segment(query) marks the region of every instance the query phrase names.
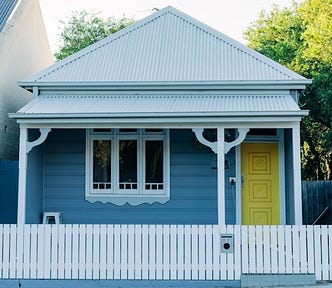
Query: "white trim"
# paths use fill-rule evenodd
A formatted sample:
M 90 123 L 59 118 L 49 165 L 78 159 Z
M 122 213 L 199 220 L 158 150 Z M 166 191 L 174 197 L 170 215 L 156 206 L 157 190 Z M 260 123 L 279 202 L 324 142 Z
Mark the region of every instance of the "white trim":
M 255 117 L 245 116 L 210 116 L 206 115 L 203 117 L 196 117 L 192 115 L 187 117 L 163 117 L 158 114 L 159 118 L 141 116 L 119 117 L 110 117 L 108 113 L 108 117 L 86 118 L 76 118 L 77 114 L 72 118 L 67 118 L 68 114 L 63 118 L 46 118 L 50 115 L 41 115 L 41 118 L 32 118 L 18 117 L 16 122 L 31 128 L 39 128 L 43 127 L 56 128 L 62 128 L 66 129 L 71 128 L 75 129 L 98 128 L 103 128 L 111 126 L 115 126 L 121 128 L 132 128 L 133 125 L 138 128 L 184 128 L 189 129 L 196 128 L 218 128 L 221 124 L 226 128 L 244 128 L 248 127 L 253 128 L 271 128 L 271 124 L 275 128 L 293 128 L 292 123 L 301 121 L 302 117 L 300 116 L 259 116 Z
M 118 129 L 113 129 L 114 133 L 91 133 L 91 130 L 87 129 L 86 132 L 86 177 L 85 182 L 86 184 L 85 199 L 92 203 L 99 201 L 103 203 L 112 203 L 116 205 L 123 205 L 127 203 L 135 206 L 143 203 L 147 203 L 151 204 L 155 202 L 164 203 L 170 200 L 170 188 L 169 184 L 170 174 L 170 161 L 169 134 L 169 130 L 165 130 L 164 133 L 153 133 L 144 132 L 144 134 L 142 129 L 135 134 L 131 133 L 127 134 L 123 133 L 119 133 Z M 112 140 L 111 157 L 112 161 L 111 166 L 111 183 L 111 189 L 104 191 L 96 189 L 93 189 L 91 180 L 93 176 L 93 172 L 92 165 L 93 165 L 92 142 L 99 139 L 100 140 Z M 137 140 L 137 155 L 138 159 L 137 164 L 137 189 L 131 190 L 119 190 L 119 147 L 118 143 L 122 140 Z M 145 160 L 145 152 L 144 150 L 146 141 L 152 141 L 155 140 L 163 141 L 163 158 L 164 162 L 163 177 L 163 189 L 154 191 L 155 190 L 145 190 Z
M 26 218 L 26 190 L 27 156 L 27 145 L 26 145 L 28 137 L 28 130 L 29 129 L 20 127 L 20 133 L 19 156 L 19 169 L 18 192 L 18 201 L 17 222 L 20 226 L 21 225 L 25 224 Z
M 238 136 L 234 141 L 230 142 L 225 142 L 225 154 L 229 152 L 231 148 L 237 146 L 243 142 L 246 137 L 247 133 L 249 132 L 249 128 L 239 128 L 237 129 L 238 133 Z
M 298 122 L 299 123 L 295 123 L 292 129 L 292 136 L 293 158 L 293 184 L 294 198 L 293 196 L 294 202 L 294 219 L 292 224 L 298 225 L 302 225 L 302 201 L 301 178 L 301 167 L 300 144 L 300 123 Z
M 225 223 L 225 166 L 224 168 L 225 163 L 224 142 L 224 128 L 220 126 L 217 130 L 217 184 L 217 188 L 218 194 L 217 198 L 218 204 L 218 225 L 224 225 Z
M 40 131 L 40 135 L 39 138 L 31 142 L 27 141 L 26 144 L 26 153 L 29 153 L 34 147 L 39 145 L 43 143 L 46 139 L 48 135 L 51 130 L 51 128 L 40 128 L 39 131 Z

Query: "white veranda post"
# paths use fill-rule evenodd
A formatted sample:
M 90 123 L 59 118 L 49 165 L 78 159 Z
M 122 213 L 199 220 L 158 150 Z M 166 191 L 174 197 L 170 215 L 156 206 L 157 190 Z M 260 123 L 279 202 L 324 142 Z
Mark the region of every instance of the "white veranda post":
M 293 196 L 294 202 L 294 224 L 297 225 L 302 225 L 302 201 L 301 178 L 301 168 L 300 145 L 300 123 L 298 122 L 293 126 L 292 130 L 292 134 L 293 162 L 293 181 L 293 188 L 294 198 Z
M 225 224 L 225 173 L 225 169 L 224 165 L 225 161 L 224 145 L 224 128 L 218 128 L 217 131 L 217 168 L 218 174 L 217 178 L 218 196 L 218 224 L 221 225 Z
M 34 147 L 43 143 L 51 130 L 50 128 L 39 128 L 40 134 L 39 138 L 33 141 L 29 142 L 28 139 L 28 128 L 20 126 L 20 135 L 19 158 L 19 172 L 18 195 L 18 200 L 17 223 L 20 224 L 25 224 L 26 220 L 26 202 L 27 168 L 27 160 L 28 154 Z
M 18 201 L 17 222 L 19 224 L 25 224 L 26 206 L 26 184 L 27 162 L 27 128 L 21 127 L 20 128 L 20 135 L 19 156 L 19 163 L 18 196 Z

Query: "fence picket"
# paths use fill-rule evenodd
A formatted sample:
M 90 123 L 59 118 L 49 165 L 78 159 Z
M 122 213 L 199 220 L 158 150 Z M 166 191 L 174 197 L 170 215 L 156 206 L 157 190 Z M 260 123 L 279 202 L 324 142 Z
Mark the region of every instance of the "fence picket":
M 179 280 L 183 280 L 184 278 L 185 263 L 184 260 L 184 226 L 182 225 L 178 225 L 177 229 L 178 237 L 178 247 L 177 252 L 178 270 L 177 274 L 178 273 L 177 277 Z
M 86 226 L 84 225 L 79 225 L 79 268 L 79 276 L 78 274 L 79 279 L 86 279 Z
M 220 235 L 219 238 L 217 241 L 218 244 L 219 242 L 219 249 L 218 253 L 220 254 L 220 275 L 221 279 L 227 279 L 227 255 L 224 253 L 220 253 L 220 245 L 221 247 L 220 239 Z M 220 228 L 220 234 L 226 234 L 227 232 L 226 227 L 225 225 L 221 225 Z
M 316 279 L 318 280 L 322 280 L 321 269 L 321 239 L 320 226 L 314 226 L 314 243 L 315 247 L 314 251 L 315 257 L 315 271 Z
M 163 266 L 163 279 L 168 280 L 170 279 L 170 236 L 169 225 L 165 225 L 163 230 L 163 234 L 164 238 L 163 241 L 164 245 L 163 258 L 164 259 Z
M 220 236 L 219 227 L 218 225 L 214 225 L 212 229 L 214 230 L 212 230 L 213 236 L 212 234 L 213 248 L 213 256 L 212 254 L 213 260 L 213 280 L 217 280 L 221 279 L 220 274 L 220 261 L 221 263 L 220 254 Z
M 205 260 L 205 249 L 206 245 L 205 238 L 206 233 L 205 232 L 205 226 L 203 225 L 199 225 L 198 228 L 198 279 L 200 280 L 204 280 L 205 278 L 206 265 Z
M 17 241 L 17 234 L 16 225 L 10 225 L 10 257 L 9 262 L 10 260 L 9 271 L 9 278 L 13 279 L 16 278 L 16 261 L 17 253 L 16 255 Z
M 114 244 L 113 242 L 114 248 L 113 247 L 114 254 L 114 279 L 121 279 L 121 233 L 121 226 L 119 225 L 115 225 L 114 228 Z
M 127 256 L 128 250 L 128 243 L 127 245 L 128 237 L 128 226 L 126 225 L 121 225 L 120 232 L 121 230 L 121 248 L 120 246 L 121 252 L 121 279 L 128 279 L 128 273 L 127 269 L 128 265 L 128 260 Z
M 277 227 L 278 241 L 278 263 L 279 273 L 283 274 L 286 273 L 285 268 L 285 245 L 284 241 L 285 239 L 284 230 L 284 226 L 280 225 Z
M 292 233 L 292 238 L 293 256 L 293 273 L 299 274 L 300 272 L 300 249 L 299 231 L 299 227 L 297 226 L 293 226 Z
M 32 279 L 36 279 L 37 277 L 37 250 L 38 252 L 37 245 L 37 225 L 33 225 L 35 224 L 31 225 L 31 239 L 30 246 L 31 244 L 30 265 L 30 278 Z
M 227 259 L 226 257 L 227 265 L 227 280 L 233 280 L 234 278 L 234 248 L 232 253 L 227 253 Z M 227 234 L 234 235 L 234 226 L 232 225 L 228 225 L 227 224 L 226 229 Z M 234 246 L 234 243 L 233 244 Z
M 270 231 L 270 227 L 268 226 L 263 226 L 263 237 L 264 245 L 263 249 L 264 259 L 264 263 L 263 272 L 266 273 L 271 273 L 271 252 L 270 245 L 271 247 Z
M 290 274 L 293 273 L 292 260 L 292 233 L 291 231 L 292 227 L 288 225 L 285 228 L 285 237 L 286 255 L 285 253 L 286 259 L 286 264 L 285 269 L 286 267 L 286 273 Z
M 242 273 L 246 274 L 249 273 L 249 268 L 248 261 L 249 257 L 248 250 L 249 246 L 248 239 L 248 226 L 242 226 L 241 232 L 242 246 Z
M 308 268 L 307 263 L 308 263 L 307 258 L 307 243 L 306 238 L 307 238 L 305 226 L 300 226 L 299 229 L 299 240 L 298 244 L 301 249 L 299 249 L 300 255 L 300 272 L 301 274 L 305 274 L 308 272 Z
M 148 244 L 149 253 L 148 251 L 149 256 L 148 271 L 149 271 L 148 278 L 149 279 L 156 279 L 156 235 L 155 229 L 156 229 L 155 225 L 152 225 L 150 226 L 149 227 L 148 241 L 149 245 Z
M 263 261 L 263 252 L 264 246 L 268 245 L 268 243 L 264 242 L 263 244 L 263 239 L 262 234 L 263 234 L 262 230 L 262 226 L 258 225 L 260 226 L 256 226 L 256 240 L 257 254 L 257 258 L 256 265 L 257 273 L 263 273 L 264 266 Z
M 177 278 L 177 236 L 177 229 L 176 225 L 172 225 L 170 228 L 170 252 L 171 250 L 170 259 L 170 277 L 172 280 L 176 280 Z
M 273 273 L 302 274 L 315 273 L 317 280 L 332 280 L 332 226 L 282 226 L 196 225 L 67 225 L 6 225 L 0 225 L 0 273 L 3 280 L 8 278 L 45 279 L 168 279 L 179 280 L 183 279 L 198 280 L 238 280 L 242 273 Z M 220 253 L 220 234 L 234 234 L 234 253 Z
M 9 274 L 10 256 L 10 226 L 7 224 L 6 224 L 2 227 L 4 227 L 3 231 L 4 235 L 3 240 L 3 269 L 2 278 L 5 279 L 9 278 Z
M 99 264 L 100 258 L 99 259 L 100 240 L 100 232 L 99 225 L 93 225 L 92 234 L 93 232 L 92 240 L 93 238 L 92 247 L 92 279 L 99 279 L 99 268 L 100 268 Z
M 240 225 L 236 225 L 234 229 L 234 269 L 235 271 L 234 275 L 234 279 L 240 279 L 241 273 L 241 234 Z
M 106 240 L 106 225 L 100 225 L 100 252 L 99 250 L 100 258 L 100 266 L 99 271 L 100 269 L 100 276 L 99 274 L 100 279 L 107 279 L 106 275 L 106 270 L 107 264 L 106 259 L 107 255 Z
M 48 279 L 51 277 L 51 234 L 51 225 L 45 225 L 44 228 L 44 254 L 43 264 L 44 262 L 44 273 L 43 278 Z
M 249 273 L 256 273 L 256 249 L 255 230 L 255 226 L 249 226 L 248 232 L 249 240 L 248 238 L 249 248 Z
M 149 264 L 148 262 L 149 258 L 148 237 L 148 227 L 147 225 L 143 225 L 142 228 L 142 279 L 148 279 L 148 272 Z
M 135 226 L 133 225 L 129 225 L 128 228 L 128 279 L 135 279 Z
M 315 267 L 314 262 L 315 264 L 314 253 L 314 245 L 313 230 L 313 226 L 311 225 L 307 225 L 309 226 L 305 226 L 307 231 L 307 253 L 308 269 L 308 273 L 315 273 Z
M 163 270 L 162 272 L 163 261 L 162 246 L 163 248 L 162 240 L 163 242 L 162 236 L 162 232 L 163 230 L 161 225 L 158 225 L 156 228 L 156 279 L 162 279 L 163 277 Z
M 322 259 L 322 280 L 327 280 L 329 277 L 329 266 L 328 259 L 329 255 L 328 248 L 328 229 L 326 225 L 322 225 L 321 228 L 321 241 Z
M 22 225 L 18 225 L 17 228 L 17 276 L 15 276 L 19 279 L 23 278 L 23 274 L 24 248 L 24 226 Z M 1 259 L 0 260 L 0 276 L 1 274 Z M 1 252 L 1 239 L 0 241 L 0 254 Z M 0 239 L 2 238 L 1 231 L 0 229 Z
M 107 276 L 107 279 L 112 279 L 116 278 L 114 276 L 114 226 L 112 225 L 107 225 L 107 240 L 106 238 L 107 244 L 106 242 L 107 250 L 107 268 L 106 272 Z
M 75 225 L 73 226 L 72 227 L 72 279 L 78 279 L 79 271 L 79 235 L 79 226 Z
M 86 250 L 86 272 L 85 279 L 92 279 L 93 271 L 93 225 L 87 225 L 86 228 L 86 240 L 85 244 Z
M 57 279 L 58 277 L 58 225 L 51 225 L 51 232 L 50 230 L 51 236 L 51 266 L 50 264 L 51 269 L 51 273 L 50 278 L 53 279 Z

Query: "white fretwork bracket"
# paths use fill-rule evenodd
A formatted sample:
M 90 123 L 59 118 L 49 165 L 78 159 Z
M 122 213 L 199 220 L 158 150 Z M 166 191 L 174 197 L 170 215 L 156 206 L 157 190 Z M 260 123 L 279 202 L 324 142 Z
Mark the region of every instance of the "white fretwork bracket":
M 51 130 L 50 128 L 40 128 L 39 131 L 40 131 L 40 135 L 39 138 L 31 142 L 27 141 L 26 146 L 26 153 L 28 154 L 34 147 L 39 145 L 43 143 L 46 139 L 48 135 Z
M 238 128 L 238 136 L 235 140 L 231 142 L 226 142 L 225 140 L 224 147 L 224 152 L 225 154 L 229 152 L 231 148 L 235 147 L 243 142 L 249 130 L 249 128 Z M 203 136 L 204 128 L 193 128 L 192 131 L 194 132 L 197 139 L 200 143 L 204 145 L 209 147 L 215 153 L 217 153 L 217 142 L 213 142 L 209 141 Z

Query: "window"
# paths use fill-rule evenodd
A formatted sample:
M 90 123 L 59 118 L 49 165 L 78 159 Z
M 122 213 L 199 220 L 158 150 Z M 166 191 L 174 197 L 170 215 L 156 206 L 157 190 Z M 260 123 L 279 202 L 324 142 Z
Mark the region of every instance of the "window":
M 86 176 L 86 189 L 85 198 L 90 202 L 100 201 L 104 203 L 108 202 L 120 205 L 127 203 L 134 205 L 157 202 L 164 203 L 169 200 L 169 172 L 170 168 L 169 151 L 169 131 L 162 129 L 92 129 L 87 131 Z

